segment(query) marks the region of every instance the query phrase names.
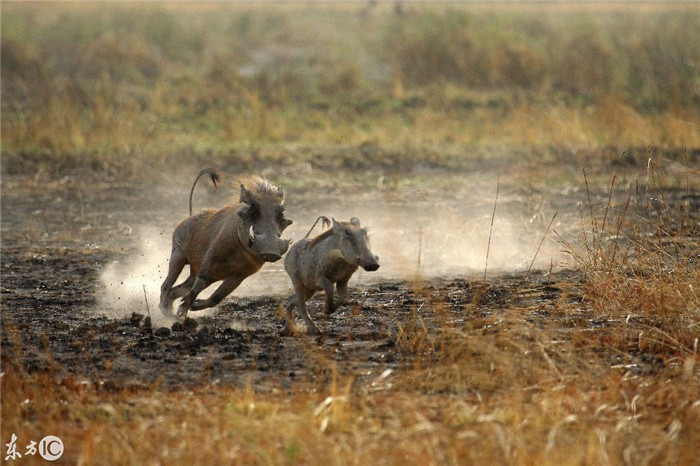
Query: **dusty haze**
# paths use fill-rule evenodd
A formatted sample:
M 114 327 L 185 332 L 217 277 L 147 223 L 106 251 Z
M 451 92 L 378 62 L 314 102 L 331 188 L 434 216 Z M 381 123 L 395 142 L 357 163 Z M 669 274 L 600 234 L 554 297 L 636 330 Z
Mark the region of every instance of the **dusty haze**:
M 293 232 L 302 239 L 319 214 L 345 221 L 355 215 L 368 230 L 372 251 L 380 257 L 381 268 L 376 272 L 357 271 L 350 283 L 350 291 L 359 284 L 369 284 L 389 279 L 410 280 L 438 277 L 462 277 L 483 281 L 490 235 L 487 276 L 528 270 L 554 212 L 546 198 L 514 193 L 510 186 L 500 183 L 493 227 L 491 223 L 498 181 L 490 179 L 472 179 L 448 188 L 438 187 L 427 188 L 418 184 L 389 188 L 378 180 L 376 187 L 360 188 L 347 183 L 337 187 L 298 189 L 286 188 L 287 216 L 295 221 L 284 233 L 285 238 Z M 160 286 L 167 272 L 172 232 L 179 221 L 185 218 L 190 179 L 182 186 L 157 188 L 153 195 L 164 197 L 158 212 L 150 218 L 157 218 L 156 225 L 136 225 L 132 236 L 136 251 L 119 261 L 108 264 L 101 275 L 102 289 L 99 294 L 99 309 L 110 316 L 119 317 L 135 312 L 150 313 L 155 325 L 167 323 L 158 309 Z M 281 261 L 263 266 L 261 271 L 245 280 L 228 298 L 263 296 L 279 297 L 280 302 L 294 291 Z M 536 257 L 533 268 L 546 269 L 565 266 L 565 257 L 553 231 L 562 231 L 564 215 L 560 212 Z M 239 192 L 232 181 L 225 182 L 217 192 L 210 186 L 198 185 L 194 198 L 195 211 L 205 207 L 220 208 Z M 203 298 L 213 292 L 218 283 L 204 291 Z M 184 279 L 189 271 L 187 266 L 177 283 Z M 318 224 L 311 236 L 322 232 Z M 192 314 L 201 317 L 212 310 Z

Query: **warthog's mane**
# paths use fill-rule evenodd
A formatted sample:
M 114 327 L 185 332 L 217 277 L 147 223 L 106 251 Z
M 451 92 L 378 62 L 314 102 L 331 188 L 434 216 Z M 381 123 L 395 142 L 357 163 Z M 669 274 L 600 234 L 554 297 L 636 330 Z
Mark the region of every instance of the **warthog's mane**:
M 313 246 L 325 239 L 333 235 L 333 228 L 331 227 L 310 240 L 309 246 Z
M 334 231 L 333 226 L 329 227 L 329 228 L 310 240 L 310 247 L 325 239 L 333 235 Z M 357 228 L 349 222 L 342 221 L 338 222 L 338 223 L 346 227 L 353 228 L 353 227 Z
M 248 176 L 245 176 L 238 179 L 237 186 L 242 185 L 251 192 L 252 196 L 257 199 L 262 200 L 268 199 L 276 203 L 283 203 L 284 199 L 284 195 L 280 195 L 278 187 L 273 185 L 271 182 L 266 179 L 256 175 L 252 175 Z

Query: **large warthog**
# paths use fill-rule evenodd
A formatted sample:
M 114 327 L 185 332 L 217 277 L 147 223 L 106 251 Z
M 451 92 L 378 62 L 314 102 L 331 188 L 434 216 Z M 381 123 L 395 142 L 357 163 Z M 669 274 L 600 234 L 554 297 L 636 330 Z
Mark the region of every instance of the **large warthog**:
M 295 292 L 287 301 L 286 306 L 287 322 L 284 333 L 293 333 L 294 329 L 292 310 L 296 306 L 310 333 L 320 334 L 320 330 L 309 316 L 305 303 L 318 291 L 325 290 L 325 312 L 329 315 L 344 303 L 347 296 L 348 282 L 359 266 L 370 272 L 379 269 L 378 257 L 371 252 L 368 241 L 367 231 L 361 227 L 359 219 L 354 217 L 348 222 L 339 222 L 332 219 L 332 227 L 312 239 L 302 239 L 292 246 L 285 258 L 285 268 L 291 279 Z M 334 284 L 337 290 L 337 300 L 334 299 Z
M 251 177 L 241 180 L 239 202 L 230 204 L 219 210 L 206 210 L 192 216 L 192 195 L 194 187 L 201 176 L 209 174 L 216 187 L 218 176 L 214 169 L 204 169 L 195 180 L 190 195 L 190 216 L 181 222 L 174 231 L 168 274 L 161 287 L 160 308 L 164 314 L 172 316 L 173 300 L 183 298 L 176 315 L 186 318 L 188 310 L 200 310 L 215 306 L 240 285 L 244 279 L 258 271 L 265 263 L 278 261 L 289 247 L 291 240 L 280 239 L 281 233 L 293 222 L 284 216 L 284 190 L 259 177 Z M 200 292 L 217 281 L 224 281 L 208 299 L 196 299 Z M 190 267 L 189 277 L 179 285 L 172 287 L 187 263 Z

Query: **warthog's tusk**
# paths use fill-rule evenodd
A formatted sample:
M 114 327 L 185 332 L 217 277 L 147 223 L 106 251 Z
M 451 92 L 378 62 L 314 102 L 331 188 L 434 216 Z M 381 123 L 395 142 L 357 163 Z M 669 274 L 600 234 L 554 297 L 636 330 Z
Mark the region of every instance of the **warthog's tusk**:
M 255 239 L 255 235 L 254 230 L 252 225 L 251 224 L 249 231 L 249 236 L 252 241 L 256 240 Z

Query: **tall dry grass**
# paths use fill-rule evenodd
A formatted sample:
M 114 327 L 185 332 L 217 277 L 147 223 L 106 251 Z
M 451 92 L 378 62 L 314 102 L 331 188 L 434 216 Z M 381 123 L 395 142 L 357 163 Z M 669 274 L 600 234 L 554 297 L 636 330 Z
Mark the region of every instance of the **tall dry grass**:
M 697 290 L 700 285 L 697 262 L 700 252 L 698 245 L 697 202 L 696 194 L 690 190 L 688 177 L 698 177 L 696 172 L 687 167 L 685 188 L 670 189 L 664 186 L 657 159 L 649 157 L 644 185 L 630 185 L 627 191 L 616 189 L 617 174 L 611 179 L 607 200 L 599 203 L 591 199 L 587 178 L 584 170 L 588 199 L 580 211 L 581 235 L 575 240 L 563 239 L 562 243 L 586 276 L 587 301 L 595 314 L 607 319 L 626 322 L 621 330 L 600 336 L 600 342 L 624 352 L 632 352 L 652 359 L 660 355 L 668 361 L 683 367 L 688 377 L 695 373 L 700 343 L 700 295 Z
M 458 324 L 450 320 L 446 304 L 421 287 L 415 316 L 400 323 L 395 344 L 403 364 L 360 383 L 358 374 L 341 374 L 325 348 L 308 345 L 310 370 L 332 374 L 329 383 L 298 384 L 292 391 L 224 387 L 208 384 L 179 392 L 152 387 L 111 391 L 88 379 L 53 377 L 48 359 L 45 372 L 26 373 L 12 362 L 4 359 L 2 380 L 3 440 L 14 432 L 21 442 L 51 433 L 60 436 L 66 446 L 65 461 L 78 464 L 112 463 L 125 464 L 399 464 L 410 461 L 414 464 L 694 464 L 700 439 L 700 413 L 697 354 L 666 348 L 639 347 L 665 362 L 652 372 L 641 372 L 618 355 L 630 353 L 607 334 L 524 320 L 527 309 L 514 307 Z M 553 320 L 578 310 L 564 300 L 551 307 Z M 420 315 L 439 314 L 438 328 L 427 328 Z M 478 299 L 466 312 L 480 308 Z

